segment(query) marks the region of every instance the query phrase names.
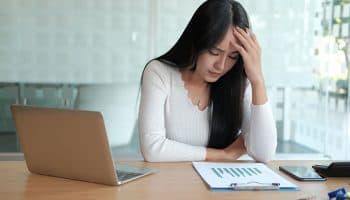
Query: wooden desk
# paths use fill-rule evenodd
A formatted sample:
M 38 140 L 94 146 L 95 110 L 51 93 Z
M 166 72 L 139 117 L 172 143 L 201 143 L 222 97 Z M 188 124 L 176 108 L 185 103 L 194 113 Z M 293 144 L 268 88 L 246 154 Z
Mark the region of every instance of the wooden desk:
M 158 169 L 158 173 L 139 179 L 121 186 L 107 186 L 83 182 L 37 175 L 29 173 L 23 161 L 0 161 L 0 199 L 6 200 L 19 199 L 66 199 L 73 199 L 77 200 L 82 199 L 102 199 L 106 200 L 111 199 L 143 199 L 198 199 L 202 200 L 211 199 L 216 199 L 220 200 L 225 199 L 298 199 L 313 196 L 313 199 L 328 199 L 327 192 L 344 186 L 350 192 L 350 178 L 330 178 L 325 182 L 299 182 L 293 180 L 276 170 L 279 165 L 289 165 L 293 164 L 304 165 L 311 165 L 317 163 L 309 161 L 274 161 L 267 164 L 280 174 L 300 186 L 301 191 L 269 191 L 247 192 L 217 192 L 209 191 L 207 187 L 196 172 L 194 170 L 189 162 L 181 163 L 148 163 L 137 161 L 128 162 L 126 163 Z

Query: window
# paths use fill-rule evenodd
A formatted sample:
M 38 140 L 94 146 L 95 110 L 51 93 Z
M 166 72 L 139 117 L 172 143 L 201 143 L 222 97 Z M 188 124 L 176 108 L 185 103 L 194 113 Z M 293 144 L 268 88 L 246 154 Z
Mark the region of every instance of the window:
M 140 158 L 136 125 L 138 107 L 136 102 L 139 89 L 140 76 L 146 61 L 163 53 L 171 47 L 179 37 L 195 10 L 204 1 L 200 0 L 187 1 L 183 0 L 166 1 L 150 0 L 131 1 L 97 0 L 51 1 L 36 0 L 20 1 L 5 0 L 0 2 L 0 152 L 20 152 L 20 146 L 16 138 L 9 105 L 15 103 L 84 109 L 102 111 L 105 116 L 107 130 L 111 146 L 123 154 L 120 158 Z M 350 146 L 349 121 L 348 115 L 350 110 L 348 89 L 349 83 L 349 32 L 350 2 L 343 0 L 326 1 L 320 0 L 303 0 L 291 1 L 269 0 L 260 1 L 248 0 L 240 0 L 249 13 L 253 30 L 257 36 L 263 51 L 262 56 L 265 79 L 278 130 L 278 158 L 298 158 L 309 155 L 313 158 L 349 159 Z

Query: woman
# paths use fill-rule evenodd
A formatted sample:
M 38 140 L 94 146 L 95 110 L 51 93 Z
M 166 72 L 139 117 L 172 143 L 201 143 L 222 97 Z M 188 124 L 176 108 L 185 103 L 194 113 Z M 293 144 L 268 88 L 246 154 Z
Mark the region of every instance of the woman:
M 171 49 L 163 55 L 150 61 L 146 66 L 142 75 L 141 98 L 139 117 L 139 125 L 141 148 L 142 153 L 146 161 L 154 162 L 169 161 L 192 161 L 197 160 L 220 161 L 234 161 L 243 154 L 248 153 L 255 161 L 265 162 L 269 161 L 275 153 L 276 145 L 276 130 L 274 121 L 268 101 L 261 67 L 260 48 L 255 36 L 250 30 L 249 20 L 245 10 L 239 3 L 233 0 L 208 0 L 197 9 L 189 23 L 179 39 Z

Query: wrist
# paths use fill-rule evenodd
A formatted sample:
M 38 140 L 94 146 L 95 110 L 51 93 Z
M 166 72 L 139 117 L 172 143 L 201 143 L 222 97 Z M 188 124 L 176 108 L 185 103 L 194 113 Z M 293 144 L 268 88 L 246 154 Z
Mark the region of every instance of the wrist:
M 221 154 L 222 159 L 226 160 L 230 160 L 231 156 L 232 153 L 227 149 L 226 148 L 221 150 L 222 151 Z
M 251 83 L 252 93 L 252 101 L 253 105 L 261 105 L 266 103 L 267 101 L 266 89 L 265 86 L 264 81 L 256 81 L 258 82 Z
M 209 161 L 217 161 L 224 160 L 224 159 L 226 155 L 226 154 L 223 149 L 217 149 L 211 148 L 207 148 L 206 160 Z
M 253 80 L 250 80 L 250 81 L 252 88 L 258 88 L 265 87 L 265 83 L 263 78 L 261 77 L 259 78 L 257 78 Z

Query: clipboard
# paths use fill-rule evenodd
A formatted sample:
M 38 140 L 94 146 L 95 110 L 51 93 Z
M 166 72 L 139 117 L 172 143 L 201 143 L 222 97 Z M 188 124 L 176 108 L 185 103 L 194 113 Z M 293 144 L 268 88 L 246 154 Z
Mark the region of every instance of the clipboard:
M 248 182 L 246 183 L 233 183 L 231 184 L 232 190 L 238 191 L 242 191 L 259 190 L 279 190 L 280 188 L 280 184 L 278 183 L 266 183 L 252 182 Z
M 267 190 L 271 191 L 276 190 L 296 191 L 301 189 L 299 187 L 286 179 L 282 177 L 265 165 L 261 163 L 228 163 L 206 162 L 192 162 L 193 167 L 203 180 L 208 186 L 210 190 L 217 191 L 223 190 L 240 191 L 254 191 Z

